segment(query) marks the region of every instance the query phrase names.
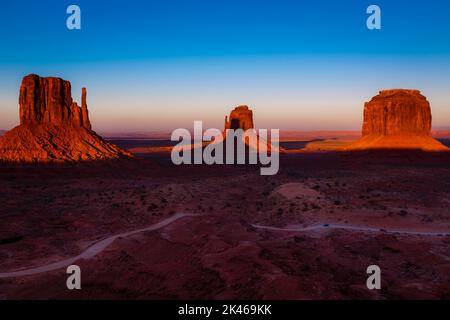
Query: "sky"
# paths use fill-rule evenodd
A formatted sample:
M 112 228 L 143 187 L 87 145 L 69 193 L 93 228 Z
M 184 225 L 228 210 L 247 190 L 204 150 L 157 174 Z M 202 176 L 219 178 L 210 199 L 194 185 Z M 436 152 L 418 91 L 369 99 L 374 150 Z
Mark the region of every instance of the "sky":
M 360 130 L 362 121 L 363 104 L 381 90 L 392 88 L 412 88 L 421 90 L 431 103 L 434 127 L 450 127 L 450 2 L 446 0 L 375 0 L 317 1 L 285 0 L 133 0 L 121 1 L 99 0 L 31 0 L 25 1 L 3 0 L 0 5 L 0 129 L 9 129 L 18 124 L 18 94 L 21 80 L 26 74 L 34 73 L 44 76 L 57 76 L 71 81 L 74 99 L 80 101 L 81 87 L 87 86 L 89 109 L 94 129 L 100 132 L 126 132 L 171 130 L 177 128 L 192 128 L 194 120 L 203 120 L 205 127 L 222 128 L 225 116 L 234 106 L 245 104 L 253 108 L 255 125 L 259 128 L 276 128 L 288 130 Z M 367 7 L 376 3 L 381 9 L 382 30 L 370 30 L 366 27 Z M 75 4 L 81 8 L 81 30 L 67 30 L 67 6 Z

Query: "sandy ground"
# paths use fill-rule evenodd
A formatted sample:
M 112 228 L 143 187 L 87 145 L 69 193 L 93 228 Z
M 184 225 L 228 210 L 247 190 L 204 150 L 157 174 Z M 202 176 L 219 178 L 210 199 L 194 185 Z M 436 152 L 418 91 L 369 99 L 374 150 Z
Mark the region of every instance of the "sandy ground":
M 105 299 L 226 299 L 403 299 L 407 298 L 450 299 L 450 238 L 443 233 L 450 232 L 450 156 L 443 154 L 400 152 L 363 152 L 350 154 L 320 153 L 289 154 L 282 156 L 280 173 L 275 176 L 260 176 L 257 166 L 173 166 L 167 155 L 158 155 L 122 162 L 100 163 L 68 167 L 0 167 L 0 274 L 54 263 L 80 254 L 91 245 L 111 236 L 151 226 L 182 212 L 196 215 L 176 220 L 160 228 L 118 237 L 96 255 L 76 262 L 82 268 L 82 291 L 69 291 L 66 287 L 67 276 L 64 268 L 32 275 L 0 279 L 0 299 Z M 382 290 L 372 292 L 366 288 L 366 268 L 373 264 L 380 265 L 382 272 Z M 304 228 L 318 224 L 357 226 L 380 229 L 380 232 L 331 228 L 314 229 L 300 232 L 281 230 L 289 227 Z M 382 230 L 442 231 L 443 235 L 394 234 Z M 274 230 L 255 227 L 259 225 L 273 227 Z

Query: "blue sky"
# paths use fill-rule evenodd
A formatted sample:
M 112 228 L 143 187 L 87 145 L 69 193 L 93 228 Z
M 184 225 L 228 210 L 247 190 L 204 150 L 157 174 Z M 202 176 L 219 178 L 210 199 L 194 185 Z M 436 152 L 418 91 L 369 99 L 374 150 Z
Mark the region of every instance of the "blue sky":
M 0 128 L 10 128 L 18 122 L 17 96 L 21 78 L 30 73 L 64 77 L 72 82 L 74 98 L 79 99 L 80 87 L 87 86 L 89 94 L 88 100 L 95 128 L 100 131 L 128 131 L 157 130 L 191 126 L 193 120 L 204 120 L 208 126 L 221 126 L 225 115 L 235 104 L 248 104 L 255 110 L 255 122 L 258 127 L 275 127 L 300 130 L 327 129 L 358 129 L 361 124 L 363 103 L 383 88 L 400 87 L 421 89 L 432 103 L 435 126 L 450 126 L 450 2 L 445 0 L 423 1 L 388 0 L 384 1 L 349 0 L 343 1 L 319 0 L 315 1 L 253 0 L 184 0 L 146 1 L 66 0 L 14 1 L 2 1 L 0 16 Z M 382 30 L 372 32 L 366 28 L 366 8 L 371 4 L 380 5 L 382 12 Z M 71 4 L 79 5 L 82 12 L 82 31 L 69 31 L 66 27 L 66 8 Z

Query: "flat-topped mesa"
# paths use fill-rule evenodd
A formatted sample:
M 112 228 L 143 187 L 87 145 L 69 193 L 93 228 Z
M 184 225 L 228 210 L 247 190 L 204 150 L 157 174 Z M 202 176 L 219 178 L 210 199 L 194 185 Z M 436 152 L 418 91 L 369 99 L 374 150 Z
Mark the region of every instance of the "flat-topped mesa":
M 254 128 L 253 117 L 253 113 L 247 105 L 242 105 L 237 107 L 231 112 L 229 117 L 225 117 L 225 130 L 230 129 L 241 129 L 246 130 Z
M 379 95 L 372 98 L 370 102 L 365 103 L 364 111 L 363 136 L 374 135 L 380 135 L 384 136 L 395 135 L 416 135 L 431 136 L 431 121 L 432 121 L 430 105 L 426 98 L 421 94 L 419 90 L 394 89 L 380 91 Z
M 366 102 L 364 106 L 364 118 L 362 132 L 362 138 L 349 145 L 346 149 L 351 150 L 378 149 L 417 149 L 427 151 L 445 151 L 449 149 L 436 140 L 431 137 L 432 118 L 430 105 L 425 96 L 422 95 L 419 90 L 398 89 L 380 91 L 378 95 L 372 98 L 370 102 Z
M 72 99 L 70 82 L 60 78 L 52 77 L 42 78 L 37 75 L 32 74 L 24 77 L 21 85 L 19 98 L 20 110 L 20 124 L 37 125 L 58 125 L 81 127 L 91 130 L 91 125 L 89 119 L 86 102 L 86 88 L 82 89 L 82 99 L 83 101 L 81 109 Z

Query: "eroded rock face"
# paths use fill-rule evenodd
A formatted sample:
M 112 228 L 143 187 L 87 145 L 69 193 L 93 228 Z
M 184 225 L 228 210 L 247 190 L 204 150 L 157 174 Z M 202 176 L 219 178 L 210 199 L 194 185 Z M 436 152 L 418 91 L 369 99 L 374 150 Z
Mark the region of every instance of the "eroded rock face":
M 234 109 L 230 114 L 229 118 L 225 116 L 225 129 L 241 129 L 246 130 L 254 128 L 253 119 L 253 114 L 252 110 L 250 110 L 248 106 L 242 105 L 244 106 L 239 106 Z
M 365 103 L 364 112 L 364 119 L 361 139 L 351 144 L 347 149 L 353 150 L 362 149 L 419 149 L 427 151 L 437 151 L 448 150 L 445 146 L 431 137 L 431 130 L 432 118 L 430 105 L 426 98 L 417 90 L 394 89 L 380 91 L 379 95 L 372 98 L 370 102 Z
M 82 99 L 81 118 L 81 125 L 86 128 L 90 130 L 92 129 L 92 127 L 89 119 L 89 115 L 87 107 L 87 89 L 83 87 L 82 90 Z
M 396 89 L 394 90 L 388 90 L 380 91 L 380 94 L 372 98 L 370 102 L 365 103 L 364 113 L 363 136 L 374 135 L 381 135 L 385 136 L 402 134 L 403 135 L 419 135 L 430 136 L 431 132 L 431 121 L 432 121 L 430 105 L 426 98 L 417 90 L 412 90 Z
M 71 85 L 69 81 L 54 77 L 42 78 L 36 75 L 28 75 L 23 79 L 20 90 L 19 102 L 20 106 L 20 124 L 52 125 L 81 126 L 91 130 L 91 125 L 88 117 L 86 101 L 86 90 L 84 87 L 82 92 L 83 100 L 83 104 L 81 109 L 73 100 L 71 94 Z
M 65 162 L 87 160 L 99 160 L 114 159 L 131 156 L 131 154 L 104 140 L 91 129 L 86 100 L 87 90 L 83 87 L 82 94 L 82 108 L 73 100 L 71 94 L 71 85 L 69 81 L 54 77 L 42 78 L 36 75 L 29 75 L 23 78 L 20 90 L 19 102 L 20 106 L 20 125 L 6 133 L 0 140 L 0 161 L 5 162 L 23 163 L 40 162 Z

